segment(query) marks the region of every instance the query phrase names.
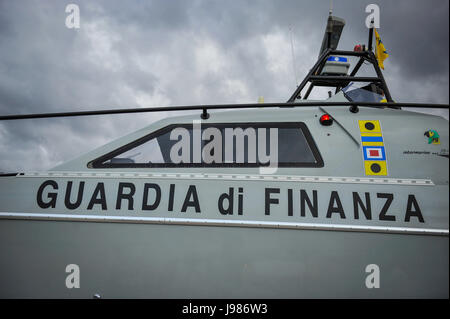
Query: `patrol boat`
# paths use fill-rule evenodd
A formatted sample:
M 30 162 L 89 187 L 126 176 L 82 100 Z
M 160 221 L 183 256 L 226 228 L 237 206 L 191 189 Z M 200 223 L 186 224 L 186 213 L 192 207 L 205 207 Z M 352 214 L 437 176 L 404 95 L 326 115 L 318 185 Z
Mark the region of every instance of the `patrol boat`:
M 0 179 L 0 297 L 77 298 L 367 298 L 449 297 L 449 203 L 448 122 L 440 117 L 406 111 L 408 107 L 449 107 L 445 105 L 402 103 L 393 101 L 372 49 L 373 29 L 369 31 L 368 45 L 353 51 L 341 51 L 336 49 L 345 20 L 330 15 L 319 59 L 286 103 L 219 105 L 1 116 L 1 120 L 119 113 L 196 110 L 202 113 L 164 119 L 48 171 L 3 174 Z M 335 87 L 334 95 L 324 101 L 307 101 L 312 89 L 319 86 Z M 364 61 L 373 66 L 376 76 L 358 78 L 357 74 Z M 348 57 L 360 58 L 351 72 Z

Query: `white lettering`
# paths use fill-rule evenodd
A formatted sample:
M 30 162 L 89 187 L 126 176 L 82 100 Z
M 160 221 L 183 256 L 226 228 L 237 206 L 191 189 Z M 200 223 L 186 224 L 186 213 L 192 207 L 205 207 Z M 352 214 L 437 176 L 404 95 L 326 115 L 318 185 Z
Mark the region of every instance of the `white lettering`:
M 366 18 L 365 23 L 367 28 L 369 28 L 369 29 L 374 27 L 378 29 L 380 26 L 380 9 L 378 5 L 376 4 L 369 4 L 368 6 L 367 4 L 365 11 L 366 13 L 370 13 Z
M 365 283 L 367 288 L 369 289 L 376 288 L 380 288 L 380 270 L 378 265 L 374 264 L 369 264 L 368 266 L 367 264 L 365 271 L 370 274 L 366 277 Z
M 76 28 L 74 29 L 79 29 L 80 27 L 80 13 L 79 6 L 75 4 L 68 4 L 65 9 L 65 13 L 71 13 L 66 17 L 65 24 L 67 28 L 71 29 Z
M 66 266 L 65 272 L 70 274 L 66 277 L 66 279 L 65 284 L 68 289 L 76 288 L 80 288 L 80 270 L 78 265 L 74 264 L 70 264 Z

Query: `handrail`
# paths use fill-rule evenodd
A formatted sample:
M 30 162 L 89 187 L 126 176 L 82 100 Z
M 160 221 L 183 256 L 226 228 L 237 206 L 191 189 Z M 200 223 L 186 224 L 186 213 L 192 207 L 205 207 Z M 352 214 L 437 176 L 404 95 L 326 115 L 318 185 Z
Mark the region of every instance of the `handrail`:
M 314 101 L 307 101 L 309 102 L 267 103 L 234 104 L 199 105 L 187 106 L 176 106 L 154 107 L 140 108 L 118 109 L 110 109 L 90 111 L 61 112 L 49 113 L 22 114 L 6 115 L 0 116 L 0 120 L 14 120 L 27 119 L 50 118 L 64 117 L 85 116 L 136 113 L 158 112 L 179 111 L 183 111 L 202 110 L 202 118 L 207 119 L 207 110 L 226 109 L 264 108 L 283 107 L 289 108 L 298 107 L 325 106 L 344 106 L 359 107 L 368 106 L 384 108 L 391 107 L 435 108 L 449 108 L 449 104 L 410 103 L 392 102 L 385 103 L 369 102 L 336 102 Z

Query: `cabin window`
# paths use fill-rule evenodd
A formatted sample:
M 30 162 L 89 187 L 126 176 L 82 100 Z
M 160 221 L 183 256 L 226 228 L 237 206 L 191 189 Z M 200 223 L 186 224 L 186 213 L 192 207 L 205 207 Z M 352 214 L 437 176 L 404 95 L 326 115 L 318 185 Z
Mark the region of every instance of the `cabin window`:
M 96 168 L 116 167 L 120 168 L 135 167 L 252 167 L 269 166 L 274 164 L 280 167 L 323 167 L 323 162 L 319 152 L 305 124 L 296 122 L 280 123 L 197 123 L 191 124 L 176 124 L 170 125 L 111 152 L 91 162 L 89 166 Z

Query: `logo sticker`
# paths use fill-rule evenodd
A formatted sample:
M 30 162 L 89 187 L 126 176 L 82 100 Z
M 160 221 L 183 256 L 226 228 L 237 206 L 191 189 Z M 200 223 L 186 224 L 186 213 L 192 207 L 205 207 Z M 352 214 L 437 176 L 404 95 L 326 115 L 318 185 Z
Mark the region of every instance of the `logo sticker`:
M 429 130 L 424 133 L 424 136 L 428 137 L 428 144 L 434 144 L 439 145 L 440 143 L 440 138 L 438 132 L 434 130 Z

